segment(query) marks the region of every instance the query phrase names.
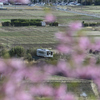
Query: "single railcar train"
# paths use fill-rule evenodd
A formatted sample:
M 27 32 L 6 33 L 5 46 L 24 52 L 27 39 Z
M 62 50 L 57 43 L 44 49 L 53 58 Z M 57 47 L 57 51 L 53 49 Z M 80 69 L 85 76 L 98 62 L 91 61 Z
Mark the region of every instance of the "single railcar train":
M 53 57 L 53 52 L 47 49 L 37 49 L 37 56 L 46 57 Z

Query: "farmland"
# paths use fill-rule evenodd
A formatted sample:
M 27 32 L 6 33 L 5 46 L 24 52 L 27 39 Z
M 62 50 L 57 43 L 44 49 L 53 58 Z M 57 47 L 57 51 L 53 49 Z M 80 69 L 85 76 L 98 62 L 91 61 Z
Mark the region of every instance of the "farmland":
M 4 43 L 4 44 L 12 46 L 21 45 L 28 48 L 31 47 L 51 47 L 55 48 L 55 44 L 57 44 L 57 41 L 54 36 L 55 33 L 61 30 L 62 31 L 66 29 L 66 27 L 59 26 L 57 27 L 53 27 L 49 26 L 43 27 L 30 26 L 24 27 L 2 27 L 1 25 L 0 30 L 0 43 Z M 44 9 L 44 8 L 36 6 L 36 7 L 21 6 L 18 6 L 14 7 L 7 7 L 7 10 L 0 10 L 0 22 L 10 21 L 10 19 L 44 19 L 46 12 Z M 70 13 L 62 11 L 54 10 L 53 8 L 52 13 L 57 17 L 57 21 L 58 21 L 60 25 L 67 25 L 69 22 L 78 20 L 82 22 L 82 21 L 89 22 L 100 22 L 100 18 L 94 18 L 96 17 L 82 15 Z M 96 31 L 89 29 L 88 28 L 88 32 L 91 33 L 91 31 L 94 32 L 95 35 Z M 87 7 L 83 9 L 86 11 L 86 10 L 88 11 Z M 79 9 L 78 6 L 76 9 L 80 10 Z M 98 29 L 97 30 L 99 33 Z M 72 7 L 71 9 L 73 9 Z
M 78 20 L 82 22 L 82 21 L 89 22 L 100 22 L 100 18 L 97 18 L 89 16 L 82 15 L 70 13 L 62 11 L 54 10 L 53 8 L 52 12 L 57 18 L 58 23 L 59 21 L 60 26 L 48 26 L 44 27 L 40 26 L 34 26 L 16 27 L 10 27 L 12 26 L 6 27 L 0 26 L 0 44 L 3 44 L 10 47 L 18 45 L 24 46 L 26 48 L 39 48 L 41 47 L 52 48 L 50 47 L 55 48 L 58 43 L 58 42 L 55 37 L 55 33 L 59 31 L 65 31 L 67 26 L 69 22 Z M 15 6 L 13 7 L 7 7 L 7 10 L 0 10 L 0 22 L 10 21 L 10 19 L 44 19 L 44 17 L 46 13 L 42 7 L 29 7 L 25 6 L 23 7 L 19 6 Z M 90 83 L 86 85 L 85 83 L 84 86 L 81 82 L 77 84 L 75 83 L 68 83 L 68 88 L 69 92 L 70 90 L 77 93 L 79 97 L 81 89 L 79 92 L 80 86 L 88 95 L 88 100 L 96 100 L 96 98 L 93 92 L 91 92 L 92 90 L 91 86 L 90 88 Z M 85 34 L 92 38 L 95 37 L 98 39 L 100 38 L 100 27 L 87 27 L 89 28 L 85 28 L 82 30 L 86 33 Z M 90 10 L 88 9 L 82 8 L 84 12 L 85 11 L 87 12 Z M 81 12 L 81 9 L 77 7 L 75 10 L 80 10 Z M 93 13 L 97 10 L 94 10 L 90 12 Z M 74 9 L 74 7 L 70 8 L 73 9 Z M 83 99 L 85 100 L 85 98 L 82 98 Z M 78 100 L 81 100 L 81 98 L 80 99 Z M 90 91 L 90 95 L 89 93 Z M 99 10 L 98 11 L 99 13 Z M 75 88 L 72 88 L 73 87 Z

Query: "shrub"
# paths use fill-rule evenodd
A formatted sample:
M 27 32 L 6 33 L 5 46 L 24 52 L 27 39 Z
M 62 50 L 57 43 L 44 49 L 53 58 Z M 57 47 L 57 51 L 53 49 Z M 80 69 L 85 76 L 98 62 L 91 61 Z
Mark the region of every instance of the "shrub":
M 28 53 L 31 54 L 32 58 L 34 56 L 36 56 L 36 49 L 29 49 L 25 52 L 28 54 Z
M 58 22 L 54 22 L 52 23 L 48 24 L 51 26 L 58 26 Z
M 11 23 L 9 22 L 4 22 L 3 21 L 2 26 L 11 26 Z
M 24 48 L 20 46 L 15 46 L 17 47 L 13 47 L 9 52 L 9 53 L 12 58 L 13 56 L 22 57 L 24 56 L 25 52 Z
M 88 23 L 84 23 L 83 26 L 85 27 L 89 26 Z
M 29 60 L 27 61 L 32 61 L 33 59 L 31 54 L 29 52 L 27 55 L 26 53 L 25 59 Z
M 21 22 L 17 21 L 14 21 L 13 24 L 15 26 L 21 26 Z
M 21 22 L 21 26 L 29 26 L 30 25 L 29 22 Z
M 1 52 L 1 56 L 4 58 L 9 58 L 10 57 L 9 53 L 7 49 L 3 49 Z

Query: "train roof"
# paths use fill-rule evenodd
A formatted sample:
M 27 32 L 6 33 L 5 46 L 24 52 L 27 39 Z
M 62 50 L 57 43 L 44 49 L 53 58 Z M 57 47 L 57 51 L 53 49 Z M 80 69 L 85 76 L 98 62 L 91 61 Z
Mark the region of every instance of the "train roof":
M 45 49 L 37 49 L 37 51 L 49 51 L 51 50 Z

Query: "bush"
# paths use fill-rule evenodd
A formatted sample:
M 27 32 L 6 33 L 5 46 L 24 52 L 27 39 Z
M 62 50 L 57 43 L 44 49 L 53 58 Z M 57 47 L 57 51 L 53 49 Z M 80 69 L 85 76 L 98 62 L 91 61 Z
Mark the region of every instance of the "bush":
M 2 26 L 11 26 L 11 22 L 2 22 Z
M 24 56 L 25 52 L 24 48 L 20 46 L 15 46 L 17 47 L 13 47 L 9 52 L 9 53 L 12 58 L 13 56 L 22 57 Z
M 21 26 L 29 26 L 30 25 L 29 22 L 21 22 Z
M 31 54 L 29 52 L 27 55 L 26 53 L 25 59 L 29 60 L 27 61 L 32 61 L 33 59 Z
M 14 26 L 35 26 L 33 25 L 37 26 L 41 26 L 41 23 L 42 19 L 30 19 L 32 20 L 26 19 L 12 19 L 11 21 L 11 25 Z
M 4 58 L 9 58 L 10 57 L 9 53 L 7 49 L 3 49 L 1 52 L 1 56 Z
M 36 49 L 29 49 L 25 52 L 28 54 L 28 53 L 31 54 L 32 58 L 34 56 L 36 56 Z
M 48 24 L 51 26 L 58 26 L 58 22 L 54 22 L 52 23 Z
M 84 28 L 85 27 L 89 26 L 89 24 L 87 23 L 83 23 Z
M 17 21 L 14 21 L 12 24 L 15 26 L 21 26 L 21 22 Z

